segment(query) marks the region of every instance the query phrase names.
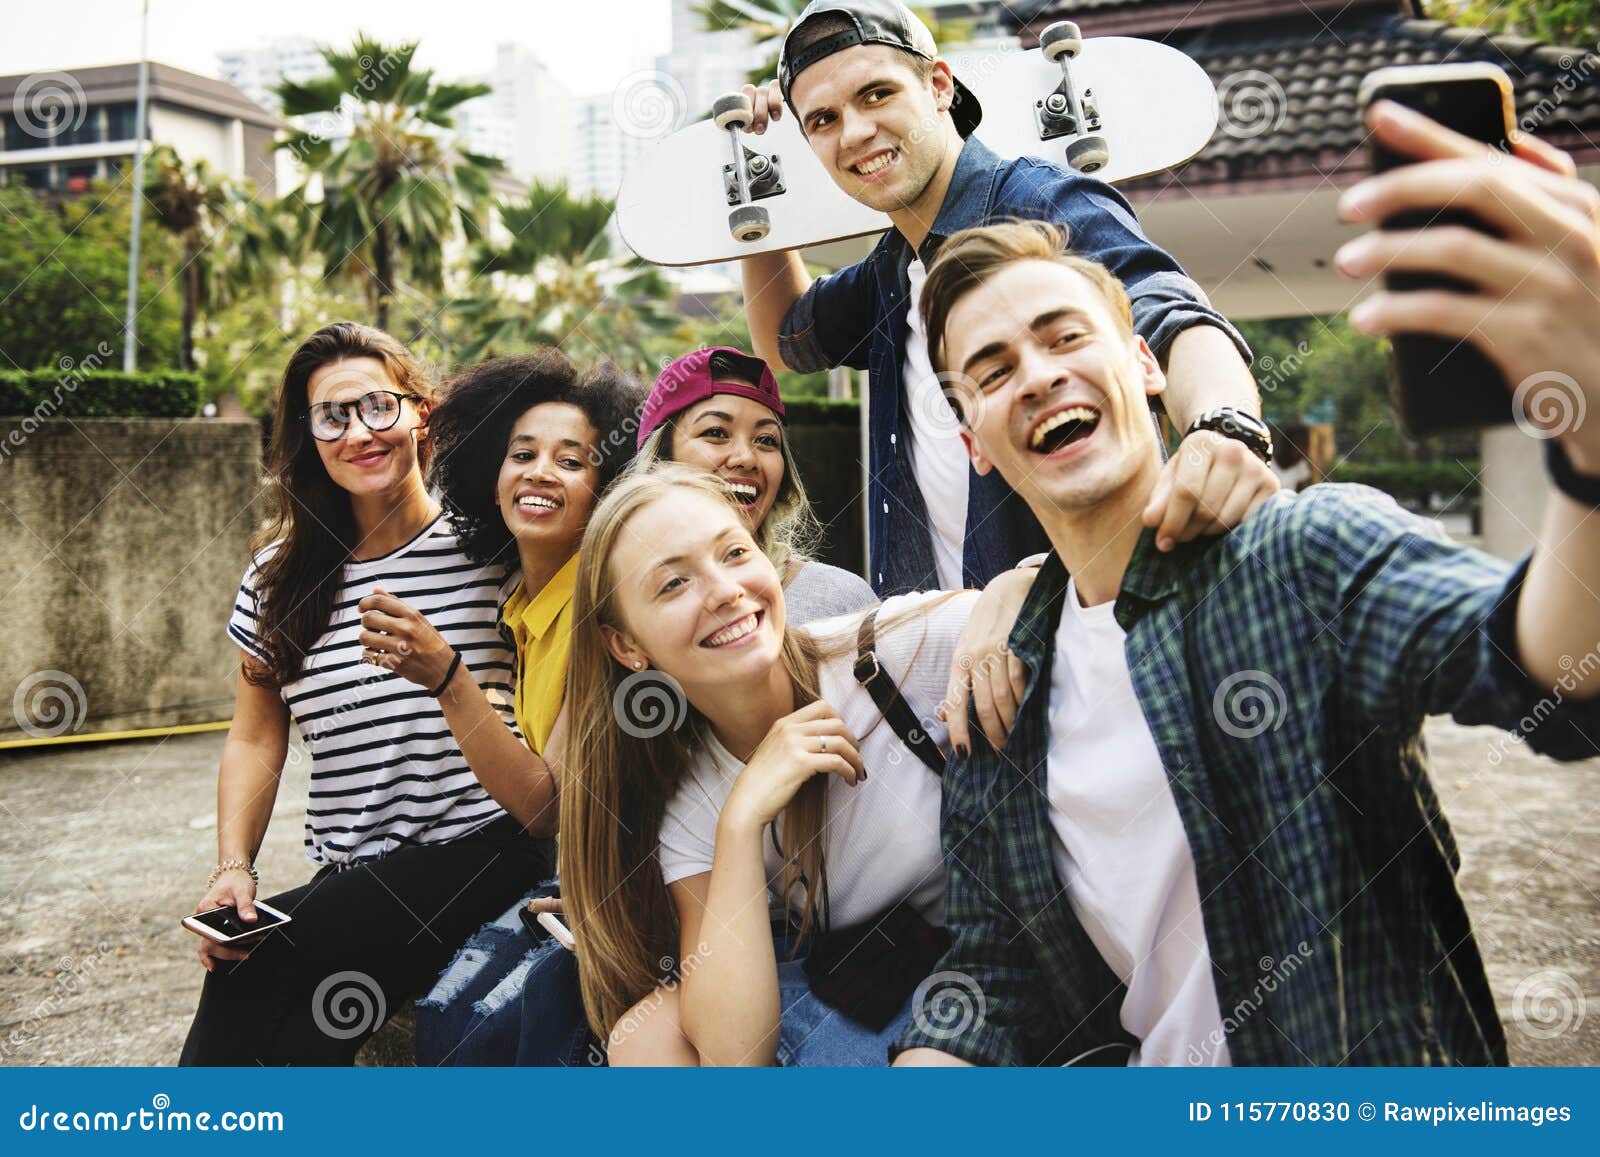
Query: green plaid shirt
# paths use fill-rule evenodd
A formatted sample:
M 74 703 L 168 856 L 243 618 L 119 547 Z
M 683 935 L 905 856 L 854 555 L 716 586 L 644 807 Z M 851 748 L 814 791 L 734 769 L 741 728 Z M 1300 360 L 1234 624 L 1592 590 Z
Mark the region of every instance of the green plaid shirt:
M 1513 660 L 1516 605 L 1524 570 L 1447 542 L 1376 490 L 1323 484 L 1298 497 L 1278 496 L 1230 534 L 1158 553 L 1148 530 L 1133 554 L 1115 607 L 1134 687 L 1166 771 L 1192 851 L 1229 1054 L 1237 1065 L 1505 1064 L 1505 1041 L 1470 924 L 1455 884 L 1458 851 L 1430 783 L 1421 726 L 1427 713 L 1516 730 L 1537 750 L 1565 760 L 1599 755 L 1600 701 L 1578 703 L 1532 683 Z M 964 1002 L 955 1017 L 930 1003 L 896 1048 L 931 1047 L 983 1064 L 1126 1063 L 1120 1012 L 1125 992 L 1080 925 L 1054 868 L 1046 777 L 1051 663 L 1068 575 L 1052 553 L 1030 593 L 1009 642 L 1028 670 L 1026 694 L 1007 745 L 998 755 L 979 742 L 971 758 L 953 760 L 944 778 L 943 837 L 948 878 L 947 921 L 955 941 L 939 968 Z

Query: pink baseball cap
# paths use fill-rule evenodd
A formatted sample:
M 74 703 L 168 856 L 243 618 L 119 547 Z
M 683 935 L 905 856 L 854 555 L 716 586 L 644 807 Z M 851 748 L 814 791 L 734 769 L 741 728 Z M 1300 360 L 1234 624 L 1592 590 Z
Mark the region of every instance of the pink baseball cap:
M 675 360 L 667 366 L 653 384 L 642 410 L 637 439 L 638 448 L 664 422 L 699 402 L 718 394 L 730 394 L 745 397 L 763 404 L 782 418 L 785 412 L 775 377 L 765 361 L 732 347 L 713 347 L 694 351 Z

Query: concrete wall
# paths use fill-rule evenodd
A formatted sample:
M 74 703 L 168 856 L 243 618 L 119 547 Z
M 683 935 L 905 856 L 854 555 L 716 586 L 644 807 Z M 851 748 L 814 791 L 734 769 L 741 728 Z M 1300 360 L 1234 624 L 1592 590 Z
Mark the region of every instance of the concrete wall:
M 1506 560 L 1519 560 L 1533 548 L 1551 487 L 1544 465 L 1544 444 L 1513 425 L 1505 425 L 1484 431 L 1481 436 L 1482 527 L 1483 549 Z
M 223 633 L 255 523 L 260 466 L 259 426 L 253 421 L 136 419 L 29 419 L 0 420 L 0 741 L 53 732 L 70 734 L 215 721 L 230 717 L 237 651 Z

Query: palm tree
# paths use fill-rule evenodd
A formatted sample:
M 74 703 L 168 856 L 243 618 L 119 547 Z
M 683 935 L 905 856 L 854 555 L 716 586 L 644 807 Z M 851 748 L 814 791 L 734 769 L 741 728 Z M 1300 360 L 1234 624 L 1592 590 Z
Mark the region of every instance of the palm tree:
M 179 241 L 182 265 L 175 277 L 181 279 L 181 319 L 180 370 L 195 370 L 194 331 L 200 315 L 227 306 L 245 292 L 266 286 L 273 278 L 278 253 L 285 240 L 272 222 L 267 208 L 256 199 L 250 187 L 216 172 L 203 159 L 186 164 L 171 146 L 162 145 L 152 149 L 147 159 L 144 193 L 155 221 Z
M 443 289 L 444 247 L 461 232 L 470 243 L 481 235 L 479 215 L 489 199 L 491 174 L 503 168 L 499 160 L 450 147 L 443 133 L 454 126 L 454 112 L 463 102 L 490 92 L 490 85 L 435 82 L 432 71 L 413 67 L 416 42 L 387 47 L 359 32 L 349 50 L 320 49 L 331 75 L 303 83 L 285 80 L 276 88 L 285 117 L 339 118 L 350 126 L 348 133 L 324 133 L 312 128 L 298 128 L 277 144 L 321 178 L 322 196 L 315 202 L 304 188 L 288 202 L 300 213 L 308 244 L 322 255 L 325 275 L 352 273 L 365 285 L 379 328 L 388 328 L 391 304 L 401 277 L 423 289 Z
M 579 363 L 606 357 L 636 371 L 651 363 L 652 343 L 680 325 L 670 309 L 673 292 L 657 269 L 633 257 L 613 255 L 608 228 L 614 205 L 602 197 L 572 197 L 564 183 L 535 183 L 524 202 L 501 206 L 500 217 L 510 239 L 501 245 L 481 247 L 474 265 L 483 272 L 471 295 L 452 304 L 463 333 L 459 356 L 468 361 L 538 345 L 556 345 Z

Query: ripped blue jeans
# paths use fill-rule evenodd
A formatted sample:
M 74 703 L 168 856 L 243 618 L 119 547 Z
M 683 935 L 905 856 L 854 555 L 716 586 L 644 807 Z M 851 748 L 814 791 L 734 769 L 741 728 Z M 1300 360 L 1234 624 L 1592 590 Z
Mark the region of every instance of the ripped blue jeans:
M 527 898 L 555 894 L 555 884 L 544 884 L 473 935 L 441 973 L 430 992 L 416 1005 L 415 1055 L 418 1066 L 571 1066 L 603 1064 L 603 1053 L 589 1031 L 583 1011 L 575 956 L 550 938 L 536 944 L 519 917 Z

